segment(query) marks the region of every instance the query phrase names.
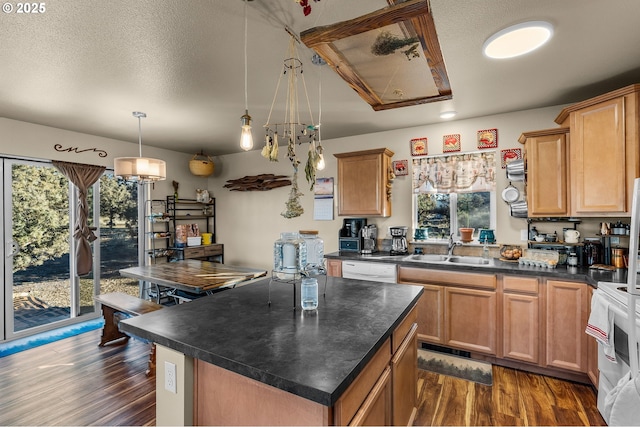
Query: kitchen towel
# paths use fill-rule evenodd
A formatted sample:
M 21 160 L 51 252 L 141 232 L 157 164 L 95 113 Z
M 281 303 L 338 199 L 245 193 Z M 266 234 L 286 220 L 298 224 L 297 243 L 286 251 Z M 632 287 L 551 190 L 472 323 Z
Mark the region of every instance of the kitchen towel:
M 636 376 L 636 378 L 632 378 L 628 372 L 606 396 L 603 417 L 609 426 L 640 426 L 640 376 Z
M 617 363 L 615 352 L 613 332 L 614 324 L 614 314 L 610 307 L 610 303 L 605 295 L 603 291 L 596 289 L 592 297 L 591 308 L 591 312 L 585 332 L 589 335 L 593 336 L 603 348 L 605 356 L 613 363 Z

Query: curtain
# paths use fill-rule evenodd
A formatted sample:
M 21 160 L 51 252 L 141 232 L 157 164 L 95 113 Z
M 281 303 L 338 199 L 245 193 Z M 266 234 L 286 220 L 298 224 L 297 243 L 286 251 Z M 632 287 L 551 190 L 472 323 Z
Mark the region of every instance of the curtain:
M 443 193 L 462 193 L 494 191 L 496 186 L 496 151 L 478 152 L 450 155 L 429 156 L 413 159 L 412 166 L 412 188 L 414 194 Z
M 78 190 L 78 203 L 76 215 L 76 222 L 74 226 L 74 236 L 76 243 L 76 257 L 77 275 L 82 276 L 91 273 L 92 269 L 92 254 L 90 242 L 93 242 L 97 238 L 87 223 L 89 212 L 87 197 L 88 190 L 100 177 L 106 168 L 102 166 L 89 165 L 57 161 L 53 161 L 53 166 L 75 185 Z

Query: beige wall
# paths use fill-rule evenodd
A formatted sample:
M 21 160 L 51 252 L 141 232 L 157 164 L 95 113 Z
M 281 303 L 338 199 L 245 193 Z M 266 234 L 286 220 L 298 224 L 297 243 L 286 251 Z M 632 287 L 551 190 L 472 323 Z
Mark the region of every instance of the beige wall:
M 240 178 L 246 175 L 269 173 L 291 175 L 292 167 L 280 149 L 280 162 L 270 163 L 259 155 L 263 139 L 258 129 L 254 129 L 254 138 L 260 147 L 252 152 L 216 157 L 216 173 L 209 179 L 209 189 L 217 199 L 218 240 L 225 244 L 225 263 L 247 265 L 269 269 L 272 265 L 272 245 L 281 232 L 308 229 L 318 230 L 325 243 L 325 252 L 335 252 L 338 248 L 338 231 L 341 227 L 343 218 L 337 216 L 337 204 L 334 208 L 334 221 L 313 221 L 313 194 L 308 188 L 302 166 L 299 181 L 303 194 L 302 201 L 305 212 L 301 217 L 286 220 L 281 215 L 291 187 L 285 187 L 263 192 L 246 192 L 230 191 L 222 187 L 227 180 Z M 333 154 L 382 147 L 386 147 L 394 151 L 394 160 L 411 159 L 409 139 L 427 136 L 429 154 L 442 154 L 442 135 L 461 133 L 462 151 L 477 151 L 476 134 L 478 130 L 498 128 L 498 150 L 512 148 L 523 148 L 517 140 L 522 132 L 557 127 L 553 120 L 564 106 L 557 106 L 471 119 L 365 135 L 323 141 L 327 166 L 325 170 L 319 173 L 319 177 L 336 177 L 336 160 Z M 410 175 L 396 178 L 393 184 L 393 215 L 388 218 L 370 218 L 368 222 L 378 225 L 380 235 L 386 234 L 388 226 L 404 225 L 412 227 L 412 200 Z M 527 228 L 526 219 L 511 218 L 508 205 L 502 201 L 500 194 L 508 183 L 505 174 L 499 169 L 497 189 L 498 203 L 496 236 L 499 243 L 520 243 L 520 230 Z M 306 158 L 307 145 L 298 146 L 298 154 Z M 523 183 L 513 183 L 522 190 Z
M 137 127 L 132 128 L 132 138 L 135 143 L 105 138 L 7 119 L 0 117 L 0 154 L 44 160 L 57 160 L 78 163 L 101 165 L 112 169 L 114 157 L 135 157 L 139 153 L 137 141 Z M 167 164 L 167 180 L 156 183 L 152 193 L 154 198 L 163 198 L 169 194 L 173 194 L 172 180 L 180 182 L 180 188 L 185 190 L 179 195 L 186 198 L 195 198 L 195 188 L 206 188 L 207 178 L 195 177 L 189 172 L 188 163 L 192 156 L 188 154 L 146 146 L 143 138 L 143 155 L 165 160 Z M 107 155 L 101 158 L 96 151 L 81 151 L 94 148 L 105 151 Z M 76 148 L 79 153 L 74 152 L 60 151 L 71 147 Z M 57 151 L 55 147 L 57 143 L 61 146 Z

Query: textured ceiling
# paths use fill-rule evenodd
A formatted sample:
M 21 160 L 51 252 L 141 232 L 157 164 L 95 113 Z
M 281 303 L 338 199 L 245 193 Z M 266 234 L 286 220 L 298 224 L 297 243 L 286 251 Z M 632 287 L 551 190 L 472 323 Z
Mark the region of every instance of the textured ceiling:
M 215 155 L 239 152 L 240 116 L 244 113 L 243 26 L 243 0 L 48 0 L 43 14 L 2 13 L 0 22 L 0 116 L 90 134 L 137 142 L 137 121 L 130 112 L 143 110 L 149 117 L 143 120 L 143 144 L 192 153 L 202 150 Z M 322 137 L 326 139 L 439 122 L 438 112 L 455 108 L 459 119 L 573 102 L 640 81 L 640 32 L 637 28 L 640 0 L 430 0 L 433 14 L 453 93 L 454 100 L 376 112 L 327 67 L 311 65 L 312 50 L 299 46 L 314 117 L 318 115 L 318 81 L 322 82 Z M 306 18 L 294 0 L 255 0 L 248 3 L 249 112 L 252 116 L 256 149 L 262 147 L 262 126 L 266 121 L 289 42 L 285 24 L 298 34 L 309 28 L 347 20 L 386 6 L 385 0 L 325 0 L 311 3 L 313 10 Z M 495 31 L 524 20 L 548 20 L 556 27 L 552 42 L 530 55 L 506 61 L 485 59 L 481 52 L 482 43 Z

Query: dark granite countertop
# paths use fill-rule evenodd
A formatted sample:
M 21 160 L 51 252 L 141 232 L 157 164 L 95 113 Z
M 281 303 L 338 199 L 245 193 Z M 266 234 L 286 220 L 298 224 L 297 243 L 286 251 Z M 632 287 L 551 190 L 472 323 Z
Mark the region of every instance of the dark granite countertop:
M 303 312 L 299 306 L 293 311 L 293 290 L 291 284 L 279 282 L 269 283 L 269 279 L 133 318 L 120 322 L 122 330 L 188 355 L 322 404 L 331 407 L 357 376 L 416 303 L 423 287 L 380 283 L 328 277 L 324 296 L 324 276 L 319 279 L 319 306 L 316 312 Z M 268 306 L 269 292 L 272 304 Z
M 626 283 L 627 277 L 627 269 L 619 269 L 615 271 L 607 271 L 591 269 L 587 267 L 580 267 L 570 268 L 565 265 L 560 265 L 555 268 L 550 268 L 526 266 L 522 266 L 516 262 L 507 262 L 494 259 L 494 266 L 478 266 L 454 264 L 431 263 L 402 260 L 409 255 L 391 255 L 387 252 L 380 252 L 369 255 L 363 255 L 356 252 L 334 252 L 325 255 L 326 258 L 357 261 L 388 263 L 412 267 L 461 271 L 468 271 L 489 273 L 543 277 L 548 278 L 584 282 L 597 288 L 598 281 L 621 283 Z

